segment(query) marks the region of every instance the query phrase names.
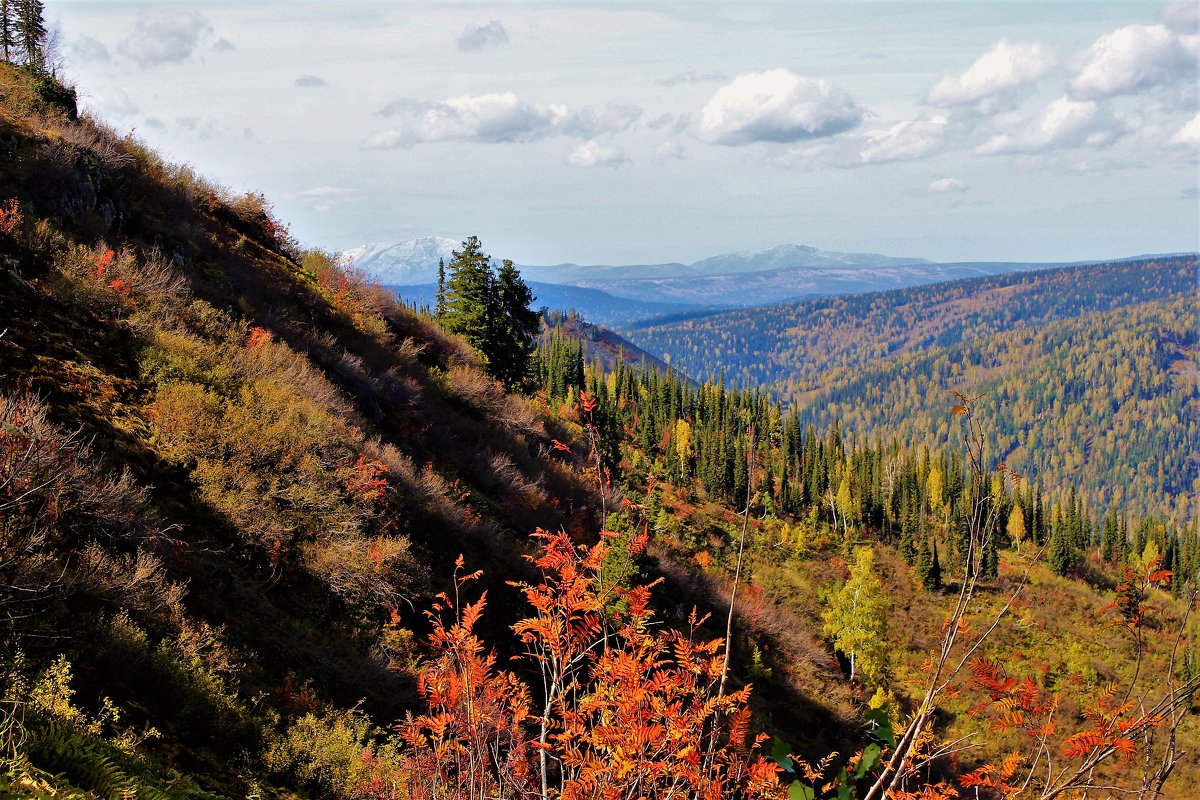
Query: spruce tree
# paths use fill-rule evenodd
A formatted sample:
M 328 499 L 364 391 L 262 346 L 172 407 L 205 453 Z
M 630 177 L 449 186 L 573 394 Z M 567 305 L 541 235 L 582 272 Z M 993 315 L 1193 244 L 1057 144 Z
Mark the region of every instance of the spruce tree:
M 487 345 L 490 338 L 493 308 L 492 297 L 492 274 L 489 256 L 482 252 L 479 238 L 472 236 L 462 243 L 463 249 L 452 253 L 445 298 L 445 308 L 442 317 L 443 326 L 450 332 L 464 336 L 470 344 L 487 356 Z
M 997 537 L 993 531 L 984 534 L 980 564 L 980 577 L 984 580 L 995 580 L 998 576 L 999 559 Z
M 901 513 L 901 536 L 898 549 L 901 556 L 909 565 L 914 565 L 917 554 L 915 539 L 916 520 L 914 510 L 906 503 L 903 507 Z
M 530 307 L 535 298 L 510 260 L 504 260 L 494 282 L 494 298 L 495 310 L 489 356 L 493 374 L 511 389 L 521 389 L 527 381 L 530 361 L 540 326 L 540 315 Z
M 932 566 L 932 559 L 931 552 L 926 537 L 922 535 L 920 545 L 915 556 L 915 570 L 918 579 L 925 588 L 930 588 L 930 581 Z
M 13 0 L 15 7 L 15 39 L 25 51 L 25 65 L 38 70 L 44 68 L 47 31 L 44 21 L 44 5 L 42 0 Z
M 444 259 L 439 258 L 437 278 L 437 287 L 435 311 L 435 315 L 437 319 L 442 319 L 445 313 L 446 307 L 446 272 Z
M 1052 530 L 1048 548 L 1048 558 L 1051 569 L 1056 575 L 1067 576 L 1075 567 L 1075 556 L 1069 534 L 1063 525 L 1055 525 Z
M 943 585 L 942 578 L 942 571 L 936 541 L 932 541 L 932 554 L 930 567 L 925 585 L 930 591 L 940 591 Z
M 12 63 L 15 51 L 18 45 L 15 29 L 15 0 L 0 0 L 0 51 L 5 62 Z

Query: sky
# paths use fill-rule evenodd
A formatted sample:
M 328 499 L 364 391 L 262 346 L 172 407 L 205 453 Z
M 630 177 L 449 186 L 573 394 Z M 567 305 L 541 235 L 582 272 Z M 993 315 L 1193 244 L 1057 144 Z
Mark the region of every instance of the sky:
M 689 262 L 717 254 L 792 244 L 940 260 L 1063 261 L 1200 250 L 1200 4 L 1045 2 L 530 3 L 284 2 L 146 2 L 46 0 L 46 19 L 57 32 L 64 74 L 77 85 L 84 108 L 122 133 L 132 131 L 171 162 L 184 163 L 233 192 L 261 191 L 303 244 L 334 250 L 425 236 L 480 237 L 489 253 L 525 264 Z

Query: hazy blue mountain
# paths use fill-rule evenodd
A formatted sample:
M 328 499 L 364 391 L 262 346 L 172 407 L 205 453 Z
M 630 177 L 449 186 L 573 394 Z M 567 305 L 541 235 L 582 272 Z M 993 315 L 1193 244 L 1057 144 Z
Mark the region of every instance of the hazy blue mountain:
M 624 326 L 640 320 L 697 311 L 702 307 L 693 304 L 649 302 L 632 298 L 619 297 L 596 289 L 528 281 L 535 296 L 534 306 L 562 312 L 577 310 L 586 320 L 605 326 Z M 411 305 L 433 307 L 436 301 L 436 282 L 429 283 L 386 286 L 398 294 L 403 301 Z M 704 308 L 713 308 L 721 304 L 712 304 Z
M 584 265 L 569 263 L 550 265 L 518 265 L 527 280 L 568 285 L 596 285 L 601 282 L 703 277 L 804 268 L 885 268 L 930 265 L 929 261 L 913 258 L 895 258 L 878 254 L 831 252 L 804 245 L 785 244 L 761 251 L 745 251 L 714 256 L 689 264 L 676 262 L 627 265 Z M 435 281 L 438 259 L 450 260 L 452 251 L 460 247 L 460 242 L 440 237 L 424 237 L 402 242 L 365 244 L 342 253 L 341 257 L 390 285 L 419 284 Z
M 908 265 L 865 267 L 837 266 L 798 267 L 765 271 L 692 276 L 687 278 L 669 277 L 626 280 L 602 278 L 583 280 L 579 285 L 601 290 L 611 295 L 630 298 L 653 298 L 656 302 L 685 303 L 702 306 L 724 305 L 753 306 L 792 301 L 814 297 L 884 291 L 966 278 L 1046 268 L 1057 265 L 1046 264 L 1002 263 L 944 264 L 927 262 Z
M 918 258 L 899 258 L 878 254 L 825 251 L 806 245 L 784 244 L 766 250 L 729 253 L 686 264 L 677 262 L 633 265 L 518 265 L 526 280 L 537 285 L 542 304 L 554 309 L 576 309 L 588 319 L 618 327 L 648 317 L 685 312 L 701 308 L 764 305 L 816 297 L 891 290 L 967 278 L 1065 266 L 1061 263 L 973 262 L 938 263 Z M 448 261 L 461 243 L 441 237 L 425 237 L 404 242 L 367 244 L 344 252 L 341 257 L 378 278 L 385 285 L 405 287 L 432 305 L 439 258 Z
M 701 275 L 719 275 L 778 270 L 800 267 L 891 267 L 932 264 L 928 260 L 917 258 L 897 258 L 873 253 L 845 253 L 820 250 L 807 245 L 783 244 L 766 250 L 737 252 L 711 257 L 689 265 L 691 270 Z

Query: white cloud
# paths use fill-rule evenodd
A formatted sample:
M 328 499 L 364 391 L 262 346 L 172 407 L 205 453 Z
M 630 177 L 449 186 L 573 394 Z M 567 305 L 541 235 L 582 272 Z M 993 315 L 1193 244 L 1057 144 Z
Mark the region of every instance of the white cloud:
M 497 47 L 510 41 L 507 32 L 500 20 L 492 20 L 485 25 L 468 25 L 456 41 L 456 45 L 460 51 L 468 52 Z
M 1057 60 L 1038 43 L 1011 42 L 1002 38 L 993 48 L 979 58 L 963 73 L 956 75 L 946 75 L 929 92 L 928 100 L 931 104 L 943 107 L 981 103 L 986 104 L 1001 99 L 1006 99 L 1016 90 L 1041 78 L 1055 66 Z
M 325 80 L 317 76 L 309 74 L 305 74 L 297 77 L 294 82 L 295 86 L 301 88 L 322 88 L 328 85 Z
M 1048 105 L 1038 119 L 1029 124 L 1024 132 L 1012 134 L 1006 133 L 996 135 L 974 150 L 979 155 L 994 155 L 1015 153 L 1036 154 L 1059 148 L 1087 146 L 1098 147 L 1110 144 L 1125 132 L 1125 128 L 1094 101 L 1079 101 L 1063 96 Z
M 1159 16 L 1169 28 L 1185 33 L 1200 33 L 1200 5 L 1193 0 L 1177 0 L 1172 2 L 1166 2 L 1160 11 Z
M 628 129 L 641 117 L 641 108 L 627 105 L 609 105 L 600 110 L 585 108 L 575 112 L 560 104 L 537 104 L 524 101 L 511 92 L 471 96 L 463 96 L 432 103 L 408 99 L 392 102 L 379 111 L 383 117 L 400 117 L 401 124 L 394 128 L 373 134 L 367 141 L 367 147 L 384 149 L 409 146 L 424 142 L 471 142 L 488 143 L 533 141 L 554 135 L 571 136 L 584 139 Z
M 604 146 L 593 140 L 579 144 L 566 158 L 566 163 L 571 166 L 584 168 L 597 167 L 617 167 L 629 161 L 626 155 L 618 149 Z
M 212 34 L 213 26 L 205 16 L 193 11 L 180 13 L 140 14 L 128 36 L 120 42 L 117 49 L 123 55 L 143 68 L 184 61 L 195 51 L 201 41 Z
M 1200 145 L 1200 113 L 1197 113 L 1193 118 L 1184 125 L 1170 140 L 1170 144 L 1185 145 Z
M 716 92 L 701 111 L 700 134 L 707 141 L 727 145 L 743 145 L 759 142 L 789 143 L 834 135 L 851 129 L 861 121 L 863 113 L 847 93 L 826 81 L 795 74 L 786 69 L 779 69 L 742 75 Z
M 863 147 L 859 155 L 860 162 L 866 164 L 919 159 L 940 150 L 944 146 L 947 118 L 939 115 L 927 120 L 902 121 L 885 130 L 875 130 L 867 133 L 867 142 Z
M 1085 99 L 1100 99 L 1137 92 L 1143 89 L 1195 76 L 1200 48 L 1200 36 L 1179 34 L 1163 25 L 1144 25 L 1136 24 L 1123 27 L 1099 37 L 1087 51 L 1077 72 L 1070 82 L 1072 93 L 1077 97 Z
M 176 118 L 175 122 L 178 130 L 185 131 L 191 134 L 200 140 L 210 140 L 227 134 L 228 130 L 222 121 L 215 118 L 192 116 L 182 116 Z
M 930 191 L 941 194 L 953 192 L 961 193 L 967 191 L 970 187 L 961 180 L 956 178 L 947 177 L 933 181 L 929 186 Z
M 642 109 L 636 105 L 622 104 L 609 104 L 599 110 L 587 107 L 568 115 L 561 127 L 561 133 L 587 138 L 606 133 L 614 133 L 626 130 L 633 126 L 642 116 Z
M 228 52 L 236 50 L 236 46 L 230 41 L 224 38 L 220 38 L 212 45 L 211 50 L 214 52 Z

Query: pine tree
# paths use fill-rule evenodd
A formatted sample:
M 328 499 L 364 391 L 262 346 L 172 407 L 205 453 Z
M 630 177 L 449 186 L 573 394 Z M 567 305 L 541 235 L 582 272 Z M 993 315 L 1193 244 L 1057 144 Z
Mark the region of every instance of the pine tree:
M 1048 548 L 1048 558 L 1051 569 L 1057 575 L 1066 576 L 1074 569 L 1076 562 L 1076 557 L 1065 525 L 1053 525 Z
M 916 525 L 915 515 L 910 508 L 906 508 L 902 510 L 901 521 L 901 537 L 898 549 L 900 556 L 910 565 L 914 565 L 917 554 L 914 537 Z
M 15 32 L 15 0 L 0 0 L 0 51 L 5 62 L 12 63 L 13 54 L 18 44 Z
M 435 313 L 437 319 L 442 319 L 446 310 L 446 272 L 444 259 L 439 259 L 437 278 L 437 287 Z
M 453 252 L 444 293 L 439 290 L 440 319 L 445 330 L 462 335 L 482 354 L 489 373 L 504 382 L 509 389 L 521 389 L 528 378 L 530 362 L 540 324 L 540 315 L 528 307 L 535 299 L 511 261 L 504 260 L 498 274 L 493 272 L 490 255 L 483 253 L 479 238 L 472 236 L 462 243 L 462 250 Z
M 445 307 L 442 317 L 443 326 L 449 331 L 464 336 L 471 345 L 487 355 L 487 344 L 491 336 L 492 309 L 492 274 L 489 256 L 482 252 L 479 238 L 472 236 L 462 243 L 462 250 L 453 252 L 449 267 L 450 275 L 446 288 Z
M 915 556 L 915 569 L 918 579 L 925 588 L 929 589 L 931 581 L 932 561 L 932 555 L 926 537 L 922 535 L 920 545 Z
M 44 68 L 47 31 L 44 21 L 44 5 L 42 0 L 12 0 L 15 7 L 15 39 L 25 51 L 25 65 L 39 70 Z
M 942 578 L 942 571 L 936 541 L 932 542 L 932 552 L 931 563 L 927 579 L 925 582 L 925 587 L 931 591 L 940 591 L 943 585 Z
M 995 532 L 989 532 L 984 534 L 980 564 L 980 578 L 987 581 L 994 580 L 998 577 L 999 563 L 997 536 Z
M 529 366 L 540 324 L 540 315 L 530 308 L 535 298 L 511 261 L 506 259 L 502 263 L 494 283 L 494 298 L 495 310 L 489 356 L 493 374 L 511 389 L 523 388 L 528 378 Z

